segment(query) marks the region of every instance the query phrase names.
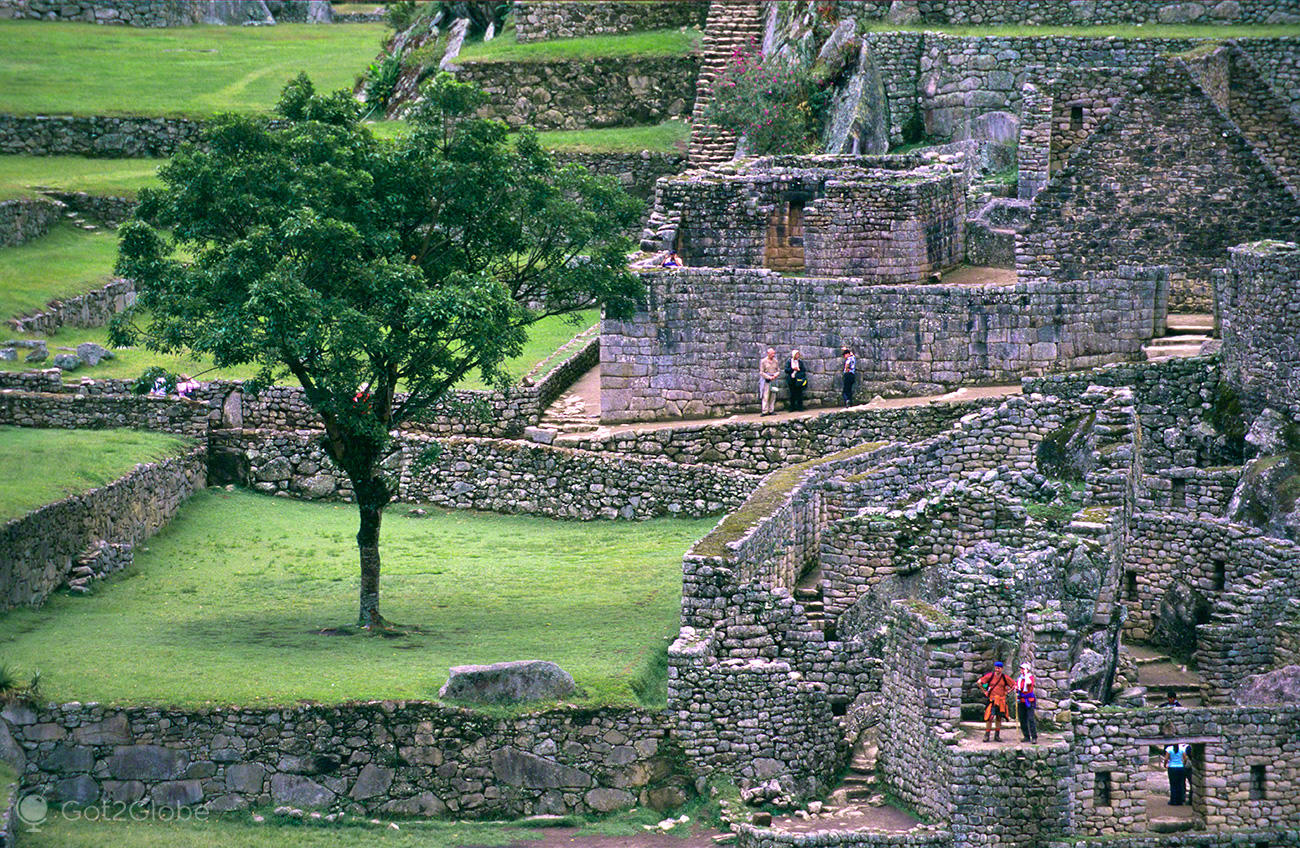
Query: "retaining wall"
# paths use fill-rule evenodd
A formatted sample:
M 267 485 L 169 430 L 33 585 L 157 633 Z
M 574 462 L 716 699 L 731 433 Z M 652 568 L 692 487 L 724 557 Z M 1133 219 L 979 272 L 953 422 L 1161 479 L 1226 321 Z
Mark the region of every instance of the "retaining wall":
M 50 593 L 68 580 L 79 556 L 98 543 L 130 548 L 153 535 L 169 522 L 186 499 L 206 483 L 206 448 L 189 448 L 184 455 L 138 466 L 127 475 L 102 487 L 43 506 L 0 527 L 0 605 L 5 609 L 21 606 L 39 606 Z M 114 551 L 111 556 L 119 559 L 122 551 Z
M 113 317 L 135 301 L 134 281 L 125 279 L 116 279 L 107 284 L 84 294 L 50 302 L 43 310 L 30 315 L 12 317 L 7 321 L 9 327 L 18 332 L 54 334 L 62 327 L 97 327 L 107 325 Z
M 536 0 L 521 0 L 514 4 L 515 33 L 517 42 L 526 42 L 672 28 L 703 26 L 709 3 L 696 0 L 670 0 L 664 2 L 547 2 Z
M 75 704 L 35 709 L 12 704 L 2 712 L 14 737 L 26 754 L 25 785 L 52 801 L 146 803 L 161 805 L 202 804 L 214 812 L 277 804 L 377 815 L 444 816 L 460 818 L 501 818 L 543 814 L 604 813 L 640 804 L 662 808 L 685 801 L 687 788 L 662 714 L 636 709 L 558 709 L 501 719 L 433 703 L 384 701 L 332 706 L 188 711 Z M 426 668 L 432 688 L 445 670 Z
M 1300 246 L 1293 242 L 1275 243 L 1240 245 L 1230 250 L 1230 268 L 1215 277 L 1215 289 L 1223 342 L 1222 353 L 1224 378 L 1241 392 L 1247 414 L 1255 414 L 1265 405 L 1300 417 Z
M 19 198 L 0 202 L 0 247 L 20 245 L 45 235 L 61 219 L 63 210 L 56 204 L 42 198 Z
M 656 124 L 671 118 L 689 117 L 694 101 L 698 58 L 694 56 L 600 58 L 582 61 L 514 62 L 463 62 L 456 74 L 458 80 L 480 86 L 489 98 L 476 114 L 506 122 L 512 129 L 528 125 L 540 130 L 569 130 Z
M 184 141 L 197 141 L 203 127 L 203 121 L 176 118 L 0 114 L 0 154 L 37 155 L 75 155 L 106 158 L 168 157 Z

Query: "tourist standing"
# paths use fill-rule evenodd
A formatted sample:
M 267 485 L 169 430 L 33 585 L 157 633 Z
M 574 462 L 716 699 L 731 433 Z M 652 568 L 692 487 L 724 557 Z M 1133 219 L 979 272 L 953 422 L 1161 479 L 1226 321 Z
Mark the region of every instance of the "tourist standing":
M 1035 678 L 1032 673 L 1030 663 L 1025 662 L 1020 665 L 1020 673 L 1015 682 L 1015 690 L 1017 694 L 1018 717 L 1023 741 L 1037 744 Z
M 853 396 L 856 379 L 856 358 L 850 347 L 842 347 L 843 367 L 842 399 L 845 407 L 851 406 L 853 402 Z
M 804 409 L 803 396 L 808 384 L 807 372 L 801 360 L 800 350 L 794 349 L 785 367 L 786 376 L 789 392 L 788 407 L 790 411 L 800 411 Z
M 779 363 L 775 349 L 768 348 L 765 356 L 759 362 L 759 387 L 761 410 L 761 417 L 773 414 L 775 410 L 775 382 L 779 376 Z
M 1007 703 L 1007 696 L 1014 688 L 1014 682 L 1003 670 L 1005 664 L 1001 661 L 995 661 L 993 670 L 980 677 L 978 683 L 988 699 L 988 704 L 985 711 L 985 719 L 986 725 L 983 741 L 987 742 L 996 716 L 996 726 L 993 737 L 995 741 L 1000 741 L 1000 727 L 1004 718 L 1009 718 Z
M 1188 743 L 1174 743 L 1164 747 L 1164 764 L 1168 775 L 1171 806 L 1184 806 L 1186 790 L 1186 783 L 1188 775 L 1187 754 L 1189 747 Z

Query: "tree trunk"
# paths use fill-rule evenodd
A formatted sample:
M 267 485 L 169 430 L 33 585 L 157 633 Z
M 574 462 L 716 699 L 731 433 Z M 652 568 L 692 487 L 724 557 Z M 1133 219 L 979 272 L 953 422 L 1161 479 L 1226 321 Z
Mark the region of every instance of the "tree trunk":
M 360 513 L 360 527 L 357 535 L 360 563 L 360 597 L 358 626 L 368 628 L 380 628 L 386 623 L 379 611 L 379 584 L 381 564 L 379 548 L 379 539 L 383 508 L 387 502 L 383 486 L 373 486 L 357 487 L 356 491 Z

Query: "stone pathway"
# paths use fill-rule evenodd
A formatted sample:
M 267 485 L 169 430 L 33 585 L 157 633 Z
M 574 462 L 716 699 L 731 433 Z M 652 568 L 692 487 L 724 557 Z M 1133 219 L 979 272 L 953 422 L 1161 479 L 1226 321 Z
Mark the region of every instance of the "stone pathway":
M 657 833 L 649 832 L 633 836 L 583 835 L 580 830 L 572 828 L 556 828 L 539 831 L 541 838 L 512 843 L 506 848 L 707 848 L 720 844 L 713 839 L 718 832 L 700 829 L 687 836 L 668 833 Z M 467 845 L 463 848 L 480 848 L 480 846 Z
M 543 413 L 539 423 L 541 428 L 555 431 L 561 434 L 589 434 L 599 428 L 600 410 L 600 368 L 599 364 L 583 375 Z
M 591 429 L 580 432 L 562 430 L 555 443 L 576 442 L 593 436 L 600 437 L 615 435 L 648 433 L 664 429 L 697 428 L 701 429 L 728 423 L 747 422 L 780 422 L 817 417 L 842 412 L 844 407 L 828 407 L 803 410 L 799 412 L 778 412 L 771 416 L 764 417 L 757 413 L 737 414 L 721 418 L 705 419 L 678 419 L 604 426 L 598 424 Z M 925 406 L 931 404 L 964 401 L 980 398 L 1000 398 L 1021 393 L 1019 384 L 996 385 L 960 388 L 952 392 L 940 395 L 876 399 L 868 403 L 856 404 L 853 409 L 892 409 Z M 572 395 L 580 399 L 587 409 L 595 409 L 598 421 L 599 409 L 599 371 L 598 367 L 585 375 L 545 413 L 541 423 L 544 428 L 555 429 L 547 420 L 557 422 L 563 420 L 566 398 Z
M 1164 703 L 1166 690 L 1175 688 L 1179 702 L 1186 707 L 1201 706 L 1203 702 L 1201 695 L 1201 680 L 1196 672 L 1176 662 L 1161 650 L 1145 644 L 1125 642 L 1120 649 L 1134 660 L 1138 673 L 1138 685 L 1148 688 L 1146 702 L 1148 706 L 1157 706 Z
M 1040 730 L 1037 744 L 1022 741 L 1019 725 L 1014 717 L 1003 722 L 1001 733 L 1001 741 L 983 741 L 984 729 L 984 721 L 963 721 L 960 726 L 962 737 L 959 742 L 960 748 L 979 750 L 1023 749 L 1066 748 L 1067 744 L 1059 733 L 1053 733 Z

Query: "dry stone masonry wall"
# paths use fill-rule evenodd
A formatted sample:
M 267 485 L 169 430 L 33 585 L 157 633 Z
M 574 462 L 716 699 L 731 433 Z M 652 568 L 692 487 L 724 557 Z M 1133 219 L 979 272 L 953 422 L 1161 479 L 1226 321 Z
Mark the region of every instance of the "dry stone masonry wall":
M 76 705 L 36 709 L 13 704 L 2 713 L 26 760 L 24 783 L 53 801 L 134 803 L 139 800 L 161 806 L 203 804 L 215 812 L 276 804 L 377 815 L 494 818 L 542 814 L 605 813 L 639 804 L 663 809 L 684 802 L 686 782 L 662 715 L 634 709 L 563 709 L 499 719 L 437 704 L 387 701 L 338 706 L 192 711 Z
M 1300 247 L 1294 242 L 1268 242 L 1232 247 L 1230 268 L 1215 278 L 1223 344 L 1223 369 L 1225 378 L 1242 392 L 1250 411 L 1256 412 L 1266 404 L 1300 417 L 1300 319 Z
M 20 245 L 44 235 L 62 218 L 62 210 L 59 205 L 41 198 L 20 198 L 0 202 L 0 247 Z
M 515 32 L 517 42 L 526 42 L 661 29 L 702 26 L 709 3 L 698 0 L 669 0 L 665 2 L 646 0 L 639 2 L 547 2 L 543 0 L 521 0 L 514 4 Z
M 117 279 L 101 287 L 77 296 L 51 302 L 42 310 L 30 315 L 12 317 L 8 321 L 8 326 L 17 332 L 53 334 L 63 327 L 97 327 L 106 325 L 116 315 L 135 301 L 134 282 L 124 279 Z
M 201 121 L 177 118 L 35 115 L 1 114 L 0 119 L 0 154 L 29 155 L 73 155 L 108 158 L 132 158 L 169 156 L 181 142 L 197 140 L 203 126 Z
M 757 364 L 767 346 L 777 347 L 781 357 L 798 348 L 809 374 L 809 405 L 829 405 L 839 400 L 842 344 L 855 348 L 859 391 L 864 396 L 888 388 L 907 393 L 931 393 L 971 382 L 1011 381 L 1035 372 L 1090 367 L 1135 356 L 1163 318 L 1155 313 L 1163 274 L 1157 269 L 1126 269 L 1112 277 L 1073 282 L 1006 286 L 872 286 L 859 279 L 788 277 L 764 270 L 692 269 L 643 275 L 648 292 L 646 309 L 627 321 L 606 320 L 602 328 L 601 419 L 608 422 L 711 416 L 758 408 Z

